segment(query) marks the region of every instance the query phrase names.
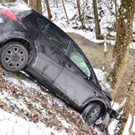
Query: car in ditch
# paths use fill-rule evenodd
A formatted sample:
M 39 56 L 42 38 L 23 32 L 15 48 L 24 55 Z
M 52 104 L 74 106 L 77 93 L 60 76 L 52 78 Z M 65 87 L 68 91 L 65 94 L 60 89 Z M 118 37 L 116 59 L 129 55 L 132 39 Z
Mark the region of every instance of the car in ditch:
M 35 79 L 41 84 L 48 89 L 81 114 L 84 119 L 89 125 L 94 123 L 100 118 L 102 118 L 102 121 L 108 116 L 116 118 L 118 115 L 118 113 L 112 109 L 110 103 L 111 97 L 108 93 L 103 91 L 99 83 L 91 65 L 86 57 L 82 51 L 74 41 L 64 32 L 57 26 L 45 17 L 39 13 L 23 2 L 16 2 L 12 3 L 8 3 L 0 4 L 0 63 L 4 69 L 10 72 L 16 72 L 25 71 L 29 75 Z

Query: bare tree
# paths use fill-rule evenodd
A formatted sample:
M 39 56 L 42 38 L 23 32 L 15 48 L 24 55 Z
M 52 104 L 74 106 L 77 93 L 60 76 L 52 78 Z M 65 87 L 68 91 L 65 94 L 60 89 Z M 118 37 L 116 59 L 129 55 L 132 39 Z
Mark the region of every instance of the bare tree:
M 101 39 L 101 31 L 99 21 L 98 15 L 97 2 L 96 0 L 93 0 L 93 5 L 94 15 L 95 25 L 96 37 L 97 39 Z
M 52 16 L 49 4 L 48 0 L 45 0 L 46 5 L 48 14 L 48 18 L 51 19 L 52 17 Z
M 24 0 L 25 3 L 28 3 L 28 0 Z
M 122 116 L 121 123 L 121 127 L 120 134 L 123 134 L 124 129 L 126 124 L 128 120 L 129 114 L 131 114 L 131 121 L 129 131 L 130 135 L 134 135 L 133 134 L 131 130 L 133 126 L 134 121 L 135 107 L 134 105 L 135 101 L 135 67 L 134 65 L 134 70 L 132 75 L 129 88 L 127 92 L 126 91 L 127 97 L 126 103 L 124 108 L 124 112 Z
M 59 1 L 55 0 L 56 6 L 58 9 L 58 2 Z
M 82 15 L 81 14 L 81 13 L 80 0 L 76 0 L 77 4 L 78 11 L 79 17 L 79 19 L 82 25 L 82 29 L 84 29 L 85 28 Z
M 114 66 L 111 73 L 112 81 L 112 87 L 114 90 L 114 95 L 117 95 L 118 88 L 120 84 L 122 78 L 125 72 L 127 65 L 128 60 L 129 48 L 132 39 L 133 27 L 133 18 L 135 11 L 135 4 L 134 0 L 122 0 L 121 3 L 121 5 L 118 11 L 117 29 L 116 41 L 115 45 L 113 49 L 113 52 Z
M 65 7 L 64 0 L 62 0 L 63 7 L 65 14 L 67 21 L 68 23 L 68 17 L 67 12 Z
M 15 2 L 17 0 L 1 0 L 1 2 Z
M 29 3 L 31 7 L 32 7 L 37 11 L 42 14 L 42 11 L 41 0 L 29 0 Z M 27 2 L 28 2 L 28 0 L 24 0 Z

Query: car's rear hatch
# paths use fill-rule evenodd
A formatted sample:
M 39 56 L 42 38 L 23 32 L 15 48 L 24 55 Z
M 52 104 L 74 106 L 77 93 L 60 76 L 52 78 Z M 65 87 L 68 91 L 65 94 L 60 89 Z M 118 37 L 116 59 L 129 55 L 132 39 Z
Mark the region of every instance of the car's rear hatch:
M 23 2 L 15 2 L 11 3 L 4 3 L 0 4 L 0 45 L 2 41 L 3 43 L 3 39 L 4 41 L 8 36 L 6 35 L 10 35 L 10 36 L 17 31 L 21 32 L 22 30 L 22 32 L 26 30 L 27 30 L 27 29 L 22 22 L 23 18 L 27 17 L 31 12 L 32 10 L 32 8 L 28 6 L 28 5 Z

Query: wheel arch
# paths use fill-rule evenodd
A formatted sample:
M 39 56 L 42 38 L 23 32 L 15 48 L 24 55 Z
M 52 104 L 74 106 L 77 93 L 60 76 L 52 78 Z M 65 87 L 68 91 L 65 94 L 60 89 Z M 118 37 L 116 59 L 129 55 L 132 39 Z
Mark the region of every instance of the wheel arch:
M 107 108 L 107 106 L 103 100 L 97 98 L 95 99 L 91 99 L 82 109 L 81 114 L 85 108 L 90 104 L 93 103 L 97 103 L 101 105 L 102 105 L 102 112 L 105 112 Z
M 1 44 L 0 49 L 3 45 L 4 47 L 4 43 L 5 45 L 6 43 L 15 41 L 16 42 L 20 42 L 24 44 L 25 44 L 27 49 L 30 50 L 31 46 L 30 42 L 24 38 L 22 37 L 14 37 L 7 39 L 3 40 L 0 44 Z
M 6 39 L 1 42 L 0 43 L 0 48 L 4 46 L 4 44 L 8 43 L 9 42 L 19 42 L 23 44 L 30 53 L 28 54 L 30 54 L 28 64 L 30 64 L 32 62 L 36 55 L 36 47 L 32 44 L 34 43 L 32 43 L 25 38 L 23 37 L 11 37 L 7 39 Z

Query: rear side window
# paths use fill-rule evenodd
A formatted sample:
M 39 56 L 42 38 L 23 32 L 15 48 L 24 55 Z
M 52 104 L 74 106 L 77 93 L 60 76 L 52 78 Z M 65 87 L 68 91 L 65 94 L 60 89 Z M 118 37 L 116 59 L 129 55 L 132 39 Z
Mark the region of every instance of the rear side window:
M 47 25 L 47 23 L 41 20 L 38 20 L 38 24 L 41 31 L 43 31 Z
M 67 37 L 62 33 L 58 31 L 58 30 L 51 26 L 47 29 L 46 34 L 46 36 L 59 48 L 62 52 L 66 53 L 68 47 L 69 41 Z

